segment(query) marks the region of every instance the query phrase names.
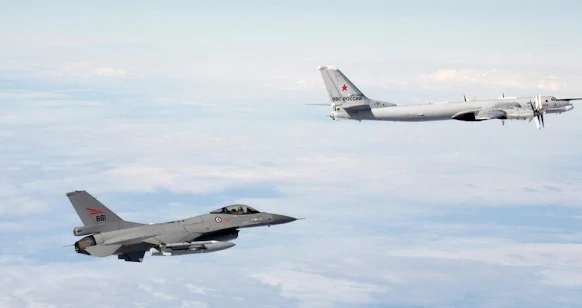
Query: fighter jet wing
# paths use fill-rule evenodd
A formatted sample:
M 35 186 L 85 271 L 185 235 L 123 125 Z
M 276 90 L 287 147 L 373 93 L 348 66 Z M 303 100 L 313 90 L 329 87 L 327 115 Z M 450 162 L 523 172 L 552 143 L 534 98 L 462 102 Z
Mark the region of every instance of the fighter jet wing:
M 103 257 L 111 255 L 115 253 L 122 245 L 120 244 L 116 244 L 112 245 L 100 245 L 90 246 L 85 248 L 88 253 L 93 256 L 98 257 Z
M 163 233 L 155 233 L 143 235 L 138 235 L 130 233 L 131 234 L 120 235 L 122 236 L 115 237 L 104 242 L 105 245 L 111 245 L 115 244 L 128 245 L 135 244 L 143 242 L 147 242 L 146 240 L 150 239 L 158 235 L 160 235 Z
M 202 234 L 198 233 L 191 233 L 184 230 L 184 231 L 166 233 L 159 235 L 153 236 L 149 238 L 142 240 L 142 242 L 154 245 L 159 245 L 171 243 L 177 243 L 189 241 L 199 237 Z

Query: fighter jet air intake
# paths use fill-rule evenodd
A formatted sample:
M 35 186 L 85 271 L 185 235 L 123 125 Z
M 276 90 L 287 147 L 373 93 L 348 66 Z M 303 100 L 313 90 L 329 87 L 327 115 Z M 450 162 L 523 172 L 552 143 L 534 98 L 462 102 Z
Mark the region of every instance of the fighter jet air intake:
M 559 99 L 553 96 L 547 96 L 537 95 L 533 97 L 503 97 L 495 99 L 477 100 L 467 100 L 444 103 L 436 103 L 409 105 L 403 105 L 371 99 L 367 97 L 335 66 L 319 66 L 320 71 L 331 102 L 331 110 L 330 118 L 334 120 L 338 119 L 396 121 L 413 122 L 447 120 L 474 121 L 500 119 L 503 125 L 505 120 L 534 120 L 538 129 L 544 128 L 544 114 L 559 114 L 573 109 L 572 100 L 582 100 L 582 98 L 563 98 Z M 328 106 L 330 104 L 314 104 Z
M 298 219 L 287 216 L 260 212 L 250 206 L 241 204 L 226 206 L 206 214 L 175 221 L 152 224 L 145 224 L 126 221 L 122 219 L 86 191 L 74 191 L 66 194 L 84 225 L 73 229 L 74 236 L 86 236 L 73 244 L 77 253 L 99 257 L 117 255 L 119 259 L 131 262 L 142 262 L 145 252 L 149 251 L 152 256 L 172 256 L 201 253 L 215 252 L 233 247 L 235 244 L 228 241 L 238 238 L 239 229 L 253 227 L 277 225 L 291 222 Z

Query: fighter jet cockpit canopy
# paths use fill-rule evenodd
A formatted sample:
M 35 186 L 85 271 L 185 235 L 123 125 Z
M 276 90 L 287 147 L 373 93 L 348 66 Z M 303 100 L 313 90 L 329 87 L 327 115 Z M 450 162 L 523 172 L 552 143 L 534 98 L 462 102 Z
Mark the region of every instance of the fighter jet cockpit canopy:
M 232 205 L 224 207 L 220 209 L 215 210 L 209 213 L 211 213 L 215 214 L 219 213 L 224 214 L 239 215 L 243 215 L 260 213 L 260 212 L 253 208 L 249 206 L 242 204 L 234 204 L 236 205 Z

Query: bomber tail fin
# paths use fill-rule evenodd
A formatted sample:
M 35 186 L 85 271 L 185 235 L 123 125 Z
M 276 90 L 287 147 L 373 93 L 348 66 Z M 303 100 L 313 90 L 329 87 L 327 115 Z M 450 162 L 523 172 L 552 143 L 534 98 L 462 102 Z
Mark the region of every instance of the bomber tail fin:
M 318 68 L 320 71 L 327 91 L 330 98 L 331 105 L 333 110 L 337 110 L 335 106 L 342 106 L 342 109 L 349 110 L 355 110 L 376 108 L 385 107 L 396 106 L 396 104 L 374 100 L 367 97 L 335 66 L 319 66 Z
M 74 191 L 66 194 L 78 215 L 85 226 L 93 226 L 105 224 L 124 223 L 125 221 L 108 208 L 86 191 Z
M 318 68 L 320 71 L 331 102 L 332 103 L 354 102 L 358 102 L 363 104 L 367 102 L 367 98 L 336 66 L 319 66 Z

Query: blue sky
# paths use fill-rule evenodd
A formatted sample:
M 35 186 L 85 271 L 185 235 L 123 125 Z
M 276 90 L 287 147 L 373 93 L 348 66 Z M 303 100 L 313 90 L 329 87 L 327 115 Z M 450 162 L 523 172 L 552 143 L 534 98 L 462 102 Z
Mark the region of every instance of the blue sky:
M 82 297 L 95 307 L 153 307 L 161 305 L 184 307 L 260 306 L 269 307 L 549 307 L 575 307 L 581 300 L 582 174 L 581 109 L 546 117 L 546 129 L 538 131 L 532 123 L 512 121 L 503 126 L 500 122 L 374 123 L 329 120 L 328 109 L 303 104 L 328 102 L 317 65 L 336 64 L 367 96 L 400 104 L 460 100 L 463 95 L 481 98 L 546 94 L 561 97 L 582 95 L 582 76 L 580 1 L 504 2 L 429 1 L 397 2 L 298 1 L 277 3 L 264 1 L 228 2 L 106 2 L 81 4 L 70 0 L 32 3 L 4 2 L 0 22 L 0 236 L 0 301 L 9 307 L 74 307 Z M 245 202 L 260 210 L 308 218 L 288 225 L 242 230 L 234 248 L 212 254 L 171 258 L 146 257 L 144 264 L 129 264 L 113 258 L 92 259 L 60 246 L 75 242 L 72 229 L 80 223 L 64 193 L 78 189 L 88 190 L 125 219 L 143 222 L 166 221 L 204 213 L 231 203 Z

